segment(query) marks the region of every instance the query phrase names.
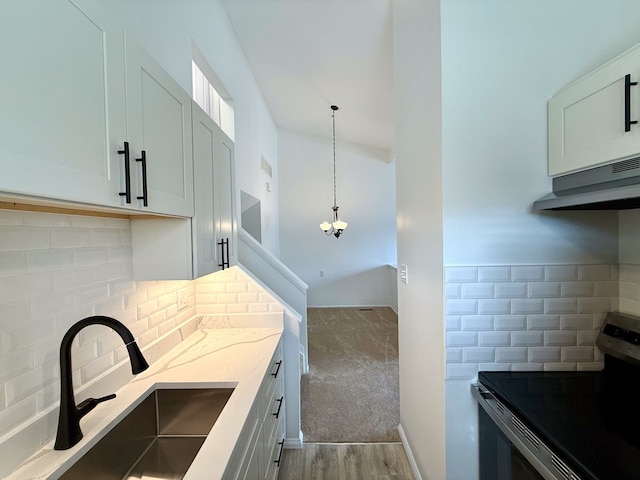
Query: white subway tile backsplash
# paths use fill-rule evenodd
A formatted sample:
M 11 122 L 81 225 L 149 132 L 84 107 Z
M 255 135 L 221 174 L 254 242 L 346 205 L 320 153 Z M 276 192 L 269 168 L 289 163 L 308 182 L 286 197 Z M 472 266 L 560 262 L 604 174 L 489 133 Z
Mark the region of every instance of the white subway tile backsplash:
M 560 347 L 532 347 L 528 349 L 528 361 L 536 363 L 549 363 L 560 362 L 561 358 L 561 351 Z
M 514 299 L 511 301 L 512 309 L 512 314 L 519 315 L 523 315 L 540 314 L 544 313 L 544 299 Z
M 494 285 L 487 283 L 482 284 L 474 283 L 469 283 L 467 284 L 462 284 L 462 298 L 467 299 L 494 298 Z
M 560 329 L 560 315 L 527 315 L 527 330 L 556 330 Z
M 594 347 L 588 346 L 568 346 L 561 348 L 561 356 L 563 362 L 574 362 L 578 363 L 583 362 L 594 362 Z
M 446 351 L 446 362 L 449 363 L 462 363 L 463 359 L 463 349 L 461 348 L 447 348 Z
M 585 330 L 593 328 L 593 316 L 586 314 L 576 314 L 574 315 L 561 315 L 561 329 L 566 330 Z
M 578 266 L 574 265 L 562 266 L 553 265 L 555 266 L 545 266 L 545 281 L 574 281 L 578 280 Z
M 50 271 L 61 269 L 70 268 L 74 266 L 74 253 L 72 249 L 49 249 L 45 250 L 33 250 L 26 252 L 26 262 L 27 272 L 32 273 Z
M 37 412 L 36 395 L 32 395 L 12 405 L 7 406 L 6 408 L 0 411 L 0 431 L 4 433 L 9 432 L 16 428 L 35 416 Z
M 517 331 L 526 330 L 526 315 L 496 315 L 494 318 L 494 330 L 512 330 Z
M 587 330 L 583 331 L 577 331 L 577 346 L 594 346 L 596 343 L 596 339 L 599 332 L 596 330 Z
M 491 363 L 494 361 L 495 353 L 495 349 L 487 347 L 474 347 L 470 348 L 463 348 L 463 359 L 464 363 Z
M 511 345 L 511 332 L 507 331 L 494 331 L 492 332 L 482 331 L 478 333 L 478 346 L 483 347 L 497 347 L 501 346 L 505 347 Z
M 599 297 L 618 297 L 619 293 L 619 285 L 617 281 L 595 281 L 594 284 L 594 296 Z
M 503 299 L 522 298 L 527 298 L 527 284 L 519 282 L 517 283 L 495 283 L 495 298 Z
M 92 245 L 91 240 L 91 230 L 82 228 L 69 228 L 65 229 L 51 229 L 51 246 L 54 248 L 65 248 L 88 247 Z
M 506 266 L 493 267 L 492 265 L 487 267 L 477 267 L 478 275 L 478 282 L 488 282 L 490 283 L 507 282 L 511 281 L 511 268 Z
M 577 341 L 577 335 L 576 331 L 571 331 L 567 330 L 565 331 L 546 331 L 544 337 L 544 344 L 547 346 L 567 346 L 576 345 Z
M 451 364 L 447 366 L 447 378 L 452 379 L 471 379 L 475 377 L 479 367 L 475 364 Z
M 79 268 L 60 270 L 53 272 L 54 287 L 55 291 L 59 292 L 94 283 L 93 271 L 91 267 L 83 267 Z
M 478 269 L 475 267 L 447 267 L 445 273 L 446 283 L 462 283 L 471 282 L 473 283 L 478 281 Z
M 446 311 L 447 315 L 470 315 L 478 313 L 478 300 L 451 299 L 446 301 Z
M 507 299 L 479 299 L 478 302 L 478 313 L 482 315 L 503 315 L 511 313 L 511 301 Z
M 6 303 L 35 297 L 41 295 L 52 293 L 54 289 L 53 280 L 53 275 L 50 273 L 40 273 L 38 274 L 31 274 L 9 277 L 0 277 L 0 303 Z
M 569 362 L 563 363 L 544 363 L 544 371 L 575 371 L 577 368 L 577 364 Z
M 615 280 L 614 266 L 610 265 L 579 265 L 578 268 L 578 279 L 582 281 L 594 281 Z
M 22 251 L 43 249 L 47 249 L 52 246 L 51 241 L 50 231 L 45 228 L 14 226 L 0 226 L 0 251 Z
M 545 313 L 550 314 L 577 313 L 578 313 L 578 300 L 574 298 L 564 298 L 560 299 L 553 298 L 544 300 L 545 306 Z
M 590 281 L 583 281 L 581 282 L 561 282 L 561 297 L 594 297 L 594 283 Z
M 533 363 L 529 362 L 527 363 L 513 363 L 511 366 L 511 371 L 542 371 L 543 369 L 543 364 L 541 363 Z
M 599 314 L 603 314 L 608 312 L 612 310 L 612 303 L 610 298 L 579 298 L 578 301 L 578 309 L 579 313 Z
M 523 347 L 496 347 L 495 352 L 495 363 L 525 363 L 527 360 L 527 348 Z
M 493 316 L 487 315 L 466 315 L 461 318 L 461 329 L 464 330 L 482 331 L 487 330 L 493 330 Z
M 462 290 L 461 285 L 463 284 L 456 283 L 454 284 L 446 284 L 445 287 L 445 298 L 450 299 L 457 299 L 461 298 L 462 294 Z
M 75 264 L 79 266 L 86 265 L 98 265 L 108 263 L 108 249 L 101 247 L 88 247 L 86 248 L 82 248 L 68 249 L 73 253 Z
M 463 361 L 486 367 L 498 365 L 500 369 L 532 369 L 537 370 L 576 369 L 578 365 L 602 365 L 603 356 L 594 343 L 606 312 L 619 308 L 640 314 L 640 267 L 608 265 L 515 265 L 511 266 L 480 266 L 458 267 L 449 274 L 449 266 L 445 270 L 447 301 L 447 339 L 460 348 Z M 477 346 L 470 340 L 466 345 L 457 334 L 477 332 Z M 495 348 L 495 360 L 487 361 L 480 357 L 483 348 Z M 459 362 L 460 352 L 456 350 L 455 362 Z
M 478 332 L 464 332 L 449 332 L 447 336 L 447 347 L 469 347 L 478 345 Z
M 555 298 L 561 296 L 561 282 L 533 282 L 528 284 L 528 298 Z
M 0 277 L 7 277 L 21 275 L 27 273 L 27 264 L 25 252 L 0 252 L 0 264 L 2 267 L 0 270 Z
M 511 333 L 511 341 L 512 346 L 517 347 L 523 347 L 544 346 L 544 336 L 543 332 L 531 331 L 515 331 Z
M 462 323 L 461 320 L 461 316 L 453 315 L 446 315 L 445 317 L 446 329 L 448 331 L 457 331 L 461 330 Z
M 115 365 L 112 352 L 107 354 L 103 355 L 84 365 L 80 369 L 80 376 L 82 380 L 82 383 L 86 383 L 90 381 L 111 368 Z
M 51 364 L 38 366 L 4 383 L 5 393 L 6 405 L 10 406 L 35 395 L 43 386 L 43 379 L 48 377 L 47 372 L 57 369 L 57 362 L 51 362 Z M 50 378 L 44 385 L 51 383 L 59 377 Z
M 545 279 L 545 270 L 543 266 L 515 266 L 511 268 L 512 276 L 512 281 L 517 282 L 543 282 Z
M 75 305 L 73 293 L 63 293 L 59 293 L 41 296 L 34 298 L 30 301 L 31 317 L 36 318 L 48 315 L 53 315 L 73 309 Z

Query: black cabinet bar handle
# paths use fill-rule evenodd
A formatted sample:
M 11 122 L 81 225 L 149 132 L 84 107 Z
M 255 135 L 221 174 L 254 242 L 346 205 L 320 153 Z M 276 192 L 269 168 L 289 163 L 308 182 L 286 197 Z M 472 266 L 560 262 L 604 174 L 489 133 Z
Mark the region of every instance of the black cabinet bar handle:
M 130 166 L 130 160 L 129 143 L 124 141 L 124 150 L 118 150 L 118 154 L 124 154 L 125 185 L 125 192 L 119 192 L 119 196 L 124 196 L 127 204 L 131 204 L 131 189 Z
M 221 240 L 217 243 L 221 248 L 221 263 L 218 264 L 219 267 L 222 267 L 222 271 L 223 270 L 230 267 L 229 250 L 229 240 L 230 239 L 226 238 Z
M 141 154 L 141 158 L 136 158 L 136 161 L 141 162 L 142 176 L 142 189 L 143 191 L 142 196 L 137 196 L 137 199 L 143 200 L 143 204 L 146 208 L 148 205 L 147 182 L 147 170 L 146 155 L 146 151 L 142 149 Z
M 280 445 L 280 450 L 279 454 L 278 459 L 274 461 L 279 468 L 281 460 L 281 459 L 284 447 L 284 439 L 280 442 L 278 442 L 278 445 Z
M 277 365 L 276 371 L 275 372 L 271 374 L 274 378 L 277 378 L 278 374 L 282 364 L 282 360 L 279 361 L 274 364 Z
M 624 106 L 625 110 L 625 132 L 630 132 L 632 124 L 637 124 L 637 121 L 631 121 L 631 86 L 634 86 L 638 84 L 638 82 L 631 82 L 631 74 L 625 74 L 625 96 L 624 100 L 625 104 Z
M 278 419 L 280 414 L 283 403 L 284 398 L 282 395 L 280 398 L 276 400 L 279 404 L 278 408 L 276 412 L 271 414 L 273 415 Z

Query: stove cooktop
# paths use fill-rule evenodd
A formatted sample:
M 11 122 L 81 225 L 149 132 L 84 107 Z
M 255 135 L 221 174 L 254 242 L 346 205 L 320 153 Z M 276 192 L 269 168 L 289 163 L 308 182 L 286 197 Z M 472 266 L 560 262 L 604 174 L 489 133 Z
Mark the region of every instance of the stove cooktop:
M 552 449 L 584 480 L 640 480 L 640 414 L 635 384 L 639 381 L 638 370 L 614 358 L 606 358 L 607 365 L 621 366 L 622 370 L 615 370 L 615 374 L 600 372 L 479 372 L 478 380 Z

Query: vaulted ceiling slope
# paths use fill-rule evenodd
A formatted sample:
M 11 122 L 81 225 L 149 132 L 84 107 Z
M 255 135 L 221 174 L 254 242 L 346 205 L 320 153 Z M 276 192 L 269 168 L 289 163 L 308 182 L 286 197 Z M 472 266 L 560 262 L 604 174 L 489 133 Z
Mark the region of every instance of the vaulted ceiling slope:
M 336 115 L 337 140 L 358 144 L 389 154 L 394 145 L 393 114 L 392 24 L 391 0 L 221 0 L 276 123 L 281 128 L 325 137 L 331 135 L 331 104 L 337 105 L 340 109 Z

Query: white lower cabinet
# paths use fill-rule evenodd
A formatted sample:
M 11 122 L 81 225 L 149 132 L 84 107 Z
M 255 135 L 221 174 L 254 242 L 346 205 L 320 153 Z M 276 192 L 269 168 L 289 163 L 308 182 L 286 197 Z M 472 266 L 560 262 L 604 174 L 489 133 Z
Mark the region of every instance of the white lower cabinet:
M 285 412 L 284 385 L 284 370 L 281 341 L 272 359 L 272 367 L 264 378 L 250 415 L 246 422 L 239 440 L 235 447 L 231 461 L 227 467 L 224 477 L 225 480 L 273 480 L 277 479 L 284 443 L 285 425 L 284 416 Z

